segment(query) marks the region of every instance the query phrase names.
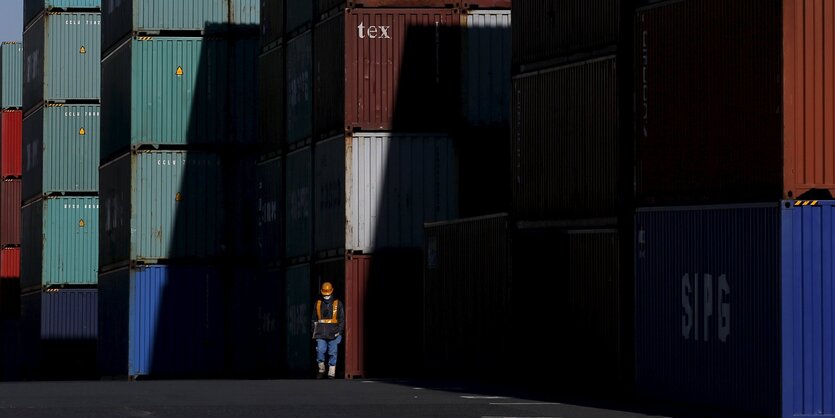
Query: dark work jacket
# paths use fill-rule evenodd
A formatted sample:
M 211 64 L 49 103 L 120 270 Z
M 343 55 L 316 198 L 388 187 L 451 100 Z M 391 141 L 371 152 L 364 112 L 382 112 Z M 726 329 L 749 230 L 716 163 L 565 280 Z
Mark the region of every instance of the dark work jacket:
M 336 323 L 320 323 L 319 320 L 320 317 L 316 311 L 318 301 L 313 304 L 313 314 L 312 318 L 314 323 L 314 333 L 313 338 L 332 339 L 336 338 L 336 334 L 342 335 L 344 331 L 344 305 L 342 301 L 338 301 Z M 333 304 L 337 299 L 332 299 L 328 301 L 323 299 L 319 299 L 321 302 L 321 320 L 329 320 L 333 319 Z

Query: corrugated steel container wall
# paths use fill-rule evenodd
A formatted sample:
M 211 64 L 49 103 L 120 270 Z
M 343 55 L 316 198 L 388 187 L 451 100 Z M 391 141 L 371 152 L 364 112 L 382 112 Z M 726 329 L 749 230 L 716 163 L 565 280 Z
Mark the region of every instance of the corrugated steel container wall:
M 189 2 L 174 2 L 166 0 L 103 0 L 102 12 L 105 16 L 103 32 L 103 41 L 106 51 L 130 34 L 137 33 L 152 33 L 162 31 L 200 31 L 205 34 L 214 33 L 251 26 L 254 30 L 260 22 L 260 13 L 259 0 L 204 0 Z
M 452 139 L 445 135 L 433 135 L 376 133 L 378 134 L 358 134 L 347 140 L 345 151 L 346 177 L 346 245 L 347 249 L 369 253 L 386 248 L 422 248 L 423 223 L 455 219 L 458 212 L 458 177 L 455 150 Z
M 97 237 L 99 225 L 99 197 L 52 197 L 47 199 L 35 201 L 23 207 L 21 212 L 22 224 L 22 269 L 21 285 L 23 289 L 39 286 L 62 285 L 96 285 L 98 269 L 97 267 L 99 248 Z
M 511 325 L 511 285 L 508 217 L 504 215 L 427 225 L 425 229 L 423 297 L 423 367 L 436 373 L 454 376 L 498 375 L 508 364 L 498 364 L 495 360 L 507 358 L 506 341 L 495 341 L 471 353 L 468 361 L 462 363 L 460 353 L 471 351 L 473 341 L 486 341 L 497 335 L 509 335 Z M 492 364 L 488 369 L 484 369 L 484 364 Z
M 313 233 L 313 169 L 312 152 L 310 146 L 288 155 L 286 161 L 286 229 L 286 258 L 311 256 Z
M 727 2 L 720 0 L 704 0 L 667 3 L 638 12 L 635 25 L 635 101 L 637 134 L 636 191 L 639 204 L 650 206 L 665 205 L 774 201 L 781 198 L 783 169 L 781 165 L 783 150 L 781 103 L 781 57 L 780 2 L 763 3 L 755 0 Z M 703 24 L 708 17 L 711 24 Z
M 785 202 L 781 212 L 781 227 L 782 243 L 781 254 L 782 292 L 782 417 L 819 416 L 835 417 L 835 355 L 833 333 L 835 314 L 833 295 L 835 288 L 835 272 L 832 261 L 835 257 L 835 247 L 833 242 L 835 223 L 835 201 L 826 201 L 819 205 L 801 206 L 794 202 Z
M 260 96 L 258 63 L 259 49 L 259 38 L 253 37 L 238 37 L 229 41 L 230 53 L 230 79 L 228 85 L 231 110 L 231 134 L 228 140 L 236 144 L 256 144 L 259 139 L 259 119 L 257 110 Z
M 259 233 L 259 208 L 257 200 L 257 157 L 253 155 L 236 155 L 223 158 L 223 185 L 224 189 L 223 200 L 225 218 L 232 221 L 223 222 L 220 228 L 223 233 L 224 256 L 237 260 L 243 265 L 248 265 L 250 261 L 257 259 L 258 244 L 256 240 Z
M 345 263 L 345 334 L 344 344 L 345 356 L 345 377 L 353 378 L 366 376 L 365 346 L 366 340 L 366 305 L 371 264 L 371 256 L 348 256 Z
M 208 153 L 177 151 L 152 151 L 127 154 L 101 168 L 102 229 L 99 237 L 101 253 L 99 259 L 102 267 L 130 260 L 152 261 L 163 259 L 196 258 L 209 258 L 221 254 L 225 219 L 222 168 L 218 155 Z
M 460 115 L 460 18 L 457 9 L 360 9 L 347 10 L 345 24 L 346 72 L 345 119 L 347 129 L 370 131 L 439 131 L 455 125 Z
M 314 100 L 314 130 L 315 140 L 323 139 L 344 131 L 345 109 L 345 53 L 344 32 L 345 19 L 344 14 L 338 14 L 331 18 L 316 25 L 314 29 Z
M 45 12 L 53 11 L 53 9 L 63 10 L 70 9 L 97 9 L 101 7 L 102 0 L 23 0 L 24 10 L 24 26 L 31 21 Z
M 344 135 L 316 144 L 314 150 L 314 197 L 314 248 L 315 252 L 344 249 L 346 244 L 346 165 L 345 154 L 346 144 Z
M 232 277 L 231 290 L 228 297 L 230 301 L 227 339 L 228 343 L 229 372 L 235 377 L 276 377 L 283 367 L 281 334 L 284 330 L 283 313 L 284 293 L 282 275 L 280 271 L 258 272 L 244 268 L 235 268 Z
M 463 15 L 466 22 L 462 31 L 462 83 L 463 117 L 468 126 L 481 127 L 508 127 L 510 112 L 510 99 L 511 16 L 510 10 L 488 10 L 471 12 Z
M 26 201 L 36 196 L 47 195 L 63 192 L 97 192 L 99 187 L 99 177 L 98 173 L 100 142 L 100 105 L 65 105 L 61 107 L 53 107 L 39 108 L 24 120 L 24 158 L 23 171 L 24 183 L 23 197 Z
M 20 230 L 21 218 L 21 191 L 22 187 L 21 180 L 17 179 L 8 179 L 0 182 L 0 247 L 4 247 L 21 244 Z
M 257 165 L 257 187 L 258 223 L 256 243 L 261 260 L 265 262 L 277 262 L 283 258 L 285 241 L 284 232 L 285 223 L 283 184 L 284 174 L 283 159 L 276 158 Z
M 0 320 L 5 319 L 15 319 L 20 317 L 20 248 L 2 248 L 0 251 Z M 10 337 L 6 335 L 3 335 L 3 339 Z M 0 375 L 0 380 L 2 380 L 2 375 Z
M 310 326 L 312 320 L 313 308 L 312 304 L 316 294 L 311 284 L 311 273 L 309 264 L 305 264 L 288 268 L 286 272 L 285 286 L 286 328 L 285 336 L 287 369 L 292 373 L 303 373 L 311 370 L 314 365 L 313 349 Z
M 284 47 L 280 46 L 259 57 L 258 70 L 259 90 L 259 121 L 260 141 L 266 148 L 277 150 L 281 148 L 285 142 L 286 133 L 285 128 L 285 84 Z
M 313 18 L 313 14 L 314 2 L 309 0 L 285 0 L 285 10 L 286 16 L 285 31 L 288 35 L 294 33 L 309 26 Z
M 15 108 L 22 108 L 22 92 L 23 82 L 22 78 L 23 70 L 23 47 L 21 43 L 3 42 L 0 46 L 0 109 Z
M 834 65 L 835 49 L 835 16 L 831 3 L 812 0 L 783 0 L 783 117 L 784 137 L 784 197 L 796 198 L 812 188 L 835 190 L 835 153 L 832 148 L 835 141 L 835 75 L 827 69 Z
M 100 283 L 101 301 L 99 312 L 101 319 L 99 345 L 99 365 L 104 376 L 210 376 L 219 374 L 223 370 L 224 342 L 224 311 L 222 286 L 219 272 L 212 268 L 199 266 L 150 266 L 136 270 L 125 268 L 101 275 Z
M 37 292 L 35 297 L 41 297 L 41 340 L 96 340 L 98 333 L 98 289 L 63 289 L 56 291 Z M 29 296 L 24 296 L 24 300 Z
M 619 174 L 620 158 L 617 71 L 615 57 L 608 57 L 514 79 L 511 137 L 512 205 L 514 213 L 524 219 L 553 219 L 579 217 L 612 216 L 617 213 L 620 193 Z
M 510 143 L 509 145 L 510 129 L 509 123 L 505 127 L 479 128 L 471 128 L 456 134 L 459 169 L 459 217 L 466 218 L 509 212 L 511 199 Z
M 0 174 L 4 179 L 11 176 L 16 177 L 21 176 L 22 172 L 22 111 L 2 111 L 2 115 L 0 121 L 0 155 Z
M 45 15 L 24 33 L 24 52 L 23 107 L 27 110 L 44 101 L 81 100 L 100 100 L 101 80 L 101 13 L 59 13 Z
M 315 17 L 319 18 L 324 14 L 338 7 L 346 7 L 347 5 L 345 0 L 316 0 L 315 2 L 316 12 Z
M 780 284 L 779 241 L 780 221 L 776 203 L 746 207 L 713 207 L 648 210 L 639 210 L 636 219 L 636 382 L 639 393 L 668 400 L 719 406 L 750 414 L 777 415 L 780 396 Z
M 619 36 L 621 0 L 579 0 L 563 1 L 541 0 L 518 1 L 512 9 L 514 25 L 513 32 L 513 67 L 559 57 L 569 56 L 576 53 L 585 52 L 616 44 Z
M 164 145 L 190 145 L 223 144 L 233 139 L 228 134 L 228 118 L 216 117 L 228 112 L 229 53 L 228 42 L 221 39 L 173 37 L 156 37 L 146 40 L 131 40 L 101 62 L 105 89 L 102 103 L 104 114 L 102 157 L 106 160 L 133 145 L 145 144 Z M 234 65 L 246 66 L 243 61 Z
M 262 48 L 266 48 L 271 44 L 282 38 L 284 33 L 284 14 L 285 0 L 261 0 L 261 44 Z
M 313 112 L 313 83 L 312 32 L 309 31 L 288 42 L 287 46 L 286 79 L 286 110 L 287 144 L 292 144 L 309 138 L 312 134 Z M 308 4 L 309 0 L 302 0 Z

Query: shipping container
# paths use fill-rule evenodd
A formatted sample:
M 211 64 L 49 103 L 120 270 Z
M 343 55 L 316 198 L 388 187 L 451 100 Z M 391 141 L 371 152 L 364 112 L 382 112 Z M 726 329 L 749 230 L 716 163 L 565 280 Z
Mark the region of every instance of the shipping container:
M 98 167 L 101 135 L 100 130 L 100 105 L 69 105 L 42 107 L 29 114 L 24 121 L 23 158 L 23 199 L 27 201 L 39 196 L 59 194 L 64 192 L 79 193 L 94 193 L 98 191 L 99 185 Z
M 230 221 L 221 222 L 220 228 L 223 234 L 223 255 L 243 265 L 248 265 L 258 259 L 258 245 L 259 216 L 257 196 L 257 157 L 249 155 L 232 155 L 223 157 L 223 174 L 222 179 L 224 188 L 223 203 L 226 212 L 225 219 Z
M 5 179 L 11 177 L 20 177 L 22 173 L 22 111 L 16 110 L 12 111 L 4 110 L 0 117 L 0 166 L 0 176 Z
M 286 14 L 285 33 L 291 36 L 309 27 L 313 18 L 314 2 L 309 0 L 285 0 L 285 12 Z
M 271 271 L 259 272 L 252 269 L 234 267 L 234 271 L 230 274 L 231 279 L 229 297 L 229 321 L 227 337 L 229 356 L 228 372 L 236 377 L 276 378 L 283 369 L 284 364 L 282 360 L 283 350 L 281 336 L 284 331 L 284 304 L 285 294 L 281 271 Z
M 523 219 L 558 219 L 614 216 L 619 210 L 622 199 L 633 186 L 620 179 L 621 155 L 628 148 L 620 145 L 618 98 L 618 80 L 616 58 L 611 56 L 516 77 L 513 81 L 513 103 L 511 137 L 512 204 L 513 213 Z
M 284 284 L 285 305 L 285 325 L 286 369 L 292 375 L 302 376 L 313 371 L 315 365 L 314 348 L 312 341 L 311 326 L 313 310 L 313 301 L 316 296 L 315 290 L 311 284 L 311 273 L 309 263 L 287 268 Z
M 459 206 L 459 216 L 463 218 L 476 217 L 510 211 L 511 194 L 510 149 L 509 142 L 510 130 L 509 125 L 504 128 L 471 128 L 456 134 L 459 178 L 458 194 Z
M 257 144 L 259 140 L 259 114 L 256 110 L 260 102 L 259 98 L 260 94 L 258 60 L 259 52 L 259 37 L 238 37 L 229 41 L 230 55 L 229 59 L 230 77 L 227 88 L 230 89 L 228 93 L 230 112 L 229 141 L 235 144 Z
M 44 15 L 36 21 L 24 33 L 23 108 L 27 111 L 44 102 L 52 103 L 79 100 L 99 100 L 101 87 L 101 14 L 95 13 L 52 13 Z
M 21 43 L 11 42 L 3 42 L 0 46 L 0 109 L 8 109 L 13 108 L 18 109 L 22 107 L 22 91 L 23 83 L 22 79 L 23 69 L 23 47 Z
M 577 0 L 563 1 L 541 0 L 524 0 L 516 2 L 512 10 L 514 23 L 513 32 L 513 66 L 517 71 L 524 66 L 554 59 L 569 57 L 617 45 L 621 22 L 621 0 Z
M 411 248 L 418 249 L 422 248 L 423 223 L 453 219 L 458 215 L 457 159 L 452 139 L 447 135 L 425 134 L 359 133 L 349 137 L 339 136 L 317 144 L 315 148 L 314 211 L 315 251 L 319 253 L 328 252 L 331 257 L 345 250 L 364 253 L 371 253 L 381 249 Z
M 261 25 L 261 46 L 264 51 L 270 49 L 283 38 L 284 32 L 284 16 L 285 0 L 261 0 L 261 11 L 260 15 Z
M 98 291 L 94 289 L 53 289 L 48 291 L 31 293 L 21 297 L 21 331 L 24 371 L 27 379 L 89 379 L 97 376 L 95 364 L 98 329 Z
M 281 150 L 285 142 L 286 133 L 285 128 L 285 53 L 283 45 L 260 55 L 258 65 L 259 95 L 259 127 L 261 144 L 266 150 Z
M 126 376 L 187 377 L 216 376 L 223 372 L 224 364 L 224 299 L 220 273 L 213 268 L 201 266 L 173 266 L 157 265 L 138 268 L 125 268 L 102 274 L 98 283 L 101 294 L 99 344 L 99 368 L 103 376 Z
M 511 17 L 511 10 L 484 10 L 470 12 L 463 15 L 465 22 L 462 29 L 462 46 L 461 50 L 463 118 L 468 126 L 485 128 L 494 127 L 505 128 L 509 127 L 510 107 Z
M 635 99 L 637 134 L 637 172 L 636 183 L 638 199 L 643 205 L 692 204 L 772 201 L 783 198 L 828 195 L 835 189 L 835 163 L 829 149 L 833 144 L 834 97 L 829 88 L 833 78 L 824 68 L 832 50 L 835 33 L 828 29 L 835 23 L 822 2 L 810 0 L 789 0 L 769 3 L 765 8 L 753 0 L 733 2 L 706 0 L 671 3 L 638 10 L 635 28 Z M 703 25 L 704 16 L 710 16 L 711 25 Z
M 431 373 L 454 377 L 499 376 L 510 364 L 498 364 L 497 359 L 507 359 L 510 340 L 505 339 L 511 332 L 511 261 L 509 220 L 505 214 L 425 225 L 423 292 L 423 368 Z M 471 350 L 474 342 L 492 341 L 495 336 L 504 336 L 476 350 Z M 466 361 L 462 361 L 461 352 L 471 352 Z
M 21 244 L 20 228 L 21 220 L 21 193 L 22 185 L 20 179 L 7 179 L 0 182 L 0 247 L 17 246 Z
M 309 31 L 291 40 L 287 44 L 286 93 L 286 131 L 287 144 L 291 145 L 309 138 L 312 134 L 313 112 L 313 76 L 312 43 L 312 32 Z M 309 0 L 302 0 L 307 4 Z
M 98 269 L 97 267 L 99 248 L 97 236 L 99 227 L 99 197 L 49 197 L 28 204 L 22 208 L 21 215 L 22 232 L 21 240 L 22 254 L 21 287 L 25 290 L 36 287 L 63 285 L 96 285 Z
M 133 38 L 102 59 L 103 83 L 103 142 L 101 150 L 102 161 L 105 162 L 134 146 L 143 145 L 188 145 L 193 146 L 228 143 L 233 138 L 229 134 L 228 118 L 217 116 L 229 113 L 229 46 L 228 41 L 212 38 L 160 37 Z M 236 69 L 232 72 L 243 73 L 245 68 L 256 65 L 248 60 L 231 63 Z
M 631 253 L 623 250 L 625 244 L 621 232 L 629 230 L 613 220 L 603 219 L 535 224 L 520 224 L 513 238 L 513 280 L 511 294 L 513 332 L 511 338 L 508 370 L 525 378 L 543 375 L 560 376 L 553 384 L 554 389 L 598 395 L 604 393 L 624 393 L 631 390 L 633 379 L 631 366 L 633 362 L 632 315 L 633 285 L 629 260 Z M 548 360 L 533 369 L 519 362 L 530 356 L 529 339 L 554 331 L 556 339 L 566 342 L 555 347 Z M 530 318 L 551 318 L 551 323 L 543 329 L 541 322 Z
M 16 319 L 20 317 L 20 247 L 15 248 L 4 248 L 0 249 L 0 321 L 8 319 Z M 0 372 L 0 380 L 2 380 L 2 372 Z M 2 339 L 7 337 L 3 335 Z
M 100 249 L 99 261 L 102 268 L 131 260 L 152 263 L 162 260 L 185 259 L 209 259 L 220 254 L 222 250 L 224 225 L 227 221 L 224 206 L 224 192 L 221 161 L 217 155 L 209 153 L 178 151 L 144 151 L 128 153 L 100 168 L 103 225 L 99 235 Z
M 104 16 L 103 41 L 105 52 L 125 39 L 135 35 L 158 35 L 163 32 L 195 32 L 193 36 L 210 35 L 231 30 L 238 31 L 245 30 L 257 34 L 260 21 L 260 0 L 203 0 L 187 2 L 164 0 L 103 0 L 102 11 Z
M 346 10 L 344 39 L 333 41 L 345 44 L 345 127 L 350 130 L 379 131 L 439 131 L 456 125 L 459 119 L 460 71 L 460 18 L 457 9 L 359 9 Z M 335 98 L 343 95 L 339 92 L 333 92 Z
M 345 93 L 345 43 L 343 42 L 345 31 L 345 13 L 339 13 L 334 16 L 316 25 L 314 29 L 314 95 L 314 135 L 317 140 L 328 138 L 345 131 L 345 101 L 343 97 Z
M 284 207 L 284 172 L 283 159 L 279 157 L 257 165 L 257 210 L 258 214 L 256 244 L 258 253 L 262 262 L 273 263 L 280 261 L 284 256 L 284 247 L 285 243 L 284 232 L 285 223 L 284 218 L 285 214 Z
M 101 7 L 102 0 L 23 0 L 24 12 L 24 28 L 30 22 L 41 15 L 49 13 L 54 13 L 69 10 L 93 9 L 98 12 Z
M 21 339 L 20 318 L 16 319 L 0 319 L 0 335 L 4 336 L 0 340 L 0 381 L 5 382 L 13 382 L 22 380 L 22 373 L 21 360 L 23 357 L 23 352 Z
M 287 155 L 286 162 L 285 228 L 286 238 L 285 252 L 287 258 L 309 257 L 312 251 L 313 227 L 313 182 L 312 151 L 310 146 Z

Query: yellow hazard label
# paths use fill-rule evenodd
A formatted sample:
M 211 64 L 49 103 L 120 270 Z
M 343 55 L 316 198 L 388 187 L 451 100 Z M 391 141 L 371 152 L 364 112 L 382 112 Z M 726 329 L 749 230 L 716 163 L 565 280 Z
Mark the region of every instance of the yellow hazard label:
M 86 135 L 86 131 L 82 126 L 79 131 L 79 135 L 83 136 Z
M 177 201 L 178 202 L 183 200 L 183 198 L 182 194 L 178 192 L 175 196 L 175 201 Z
M 83 46 L 82 45 L 79 51 L 80 54 L 86 54 L 87 52 L 86 48 Z
M 181 76 L 185 73 L 184 72 L 181 66 L 178 66 L 177 71 L 176 69 L 176 74 L 177 76 Z
M 82 228 L 86 226 L 86 224 L 84 220 L 82 219 L 80 220 L 79 221 L 79 227 L 83 227 Z

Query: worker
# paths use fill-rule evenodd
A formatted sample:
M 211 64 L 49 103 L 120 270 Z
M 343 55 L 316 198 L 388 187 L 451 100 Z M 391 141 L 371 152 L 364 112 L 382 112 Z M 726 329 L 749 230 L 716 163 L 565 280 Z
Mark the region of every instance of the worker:
M 320 288 L 321 297 L 315 302 L 313 317 L 313 337 L 316 341 L 316 357 L 318 368 L 317 380 L 325 377 L 325 354 L 328 353 L 328 361 L 327 376 L 330 380 L 335 378 L 337 361 L 337 353 L 338 345 L 342 340 L 344 329 L 344 305 L 333 296 L 334 290 L 331 282 L 324 282 Z

